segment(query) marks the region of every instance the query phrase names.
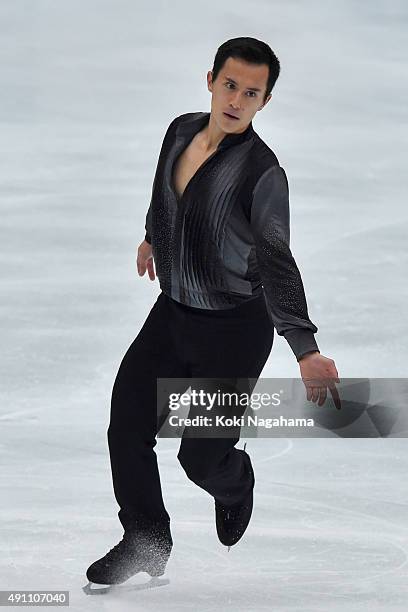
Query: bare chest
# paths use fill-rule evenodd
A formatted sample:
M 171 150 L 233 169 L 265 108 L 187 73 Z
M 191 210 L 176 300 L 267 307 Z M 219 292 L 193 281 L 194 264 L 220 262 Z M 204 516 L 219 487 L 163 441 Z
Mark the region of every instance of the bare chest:
M 178 198 L 181 199 L 188 184 L 198 170 L 210 156 L 214 153 L 216 149 L 203 153 L 202 149 L 199 147 L 195 138 L 193 139 L 177 159 L 173 168 L 173 184 Z

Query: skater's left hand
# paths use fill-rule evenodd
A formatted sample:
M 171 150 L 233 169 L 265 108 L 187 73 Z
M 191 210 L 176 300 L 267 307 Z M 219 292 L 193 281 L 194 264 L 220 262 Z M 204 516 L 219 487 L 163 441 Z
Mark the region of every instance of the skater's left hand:
M 315 402 L 318 401 L 318 406 L 322 406 L 325 402 L 327 397 L 327 388 L 329 388 L 334 402 L 337 409 L 341 410 L 341 401 L 335 384 L 340 382 L 334 360 L 326 357 L 317 351 L 305 354 L 299 361 L 301 375 L 307 391 L 307 400 Z

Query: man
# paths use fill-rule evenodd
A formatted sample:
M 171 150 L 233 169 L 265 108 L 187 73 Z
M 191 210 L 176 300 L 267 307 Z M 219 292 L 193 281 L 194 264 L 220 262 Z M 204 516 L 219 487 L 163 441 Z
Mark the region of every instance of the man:
M 281 66 L 269 45 L 252 38 L 235 38 L 219 46 L 212 69 L 206 76 L 211 97 L 211 112 L 184 113 L 172 121 L 163 140 L 146 220 L 146 237 L 137 250 L 137 272 L 155 281 L 155 266 L 162 290 L 140 331 L 123 358 L 113 388 L 108 438 L 114 490 L 124 534 L 122 541 L 87 569 L 89 581 L 105 584 L 120 583 L 141 570 L 153 576 L 163 575 L 172 547 L 170 519 L 163 502 L 154 445 L 159 427 L 156 383 L 158 378 L 219 379 L 258 378 L 272 349 L 274 330 L 285 337 L 298 361 L 308 400 L 324 404 L 328 386 L 338 402 L 334 381 L 339 381 L 334 361 L 321 355 L 315 340 L 316 327 L 309 318 L 302 281 L 289 247 L 289 206 L 287 178 L 274 153 L 253 130 L 252 119 L 268 103 Z M 253 504 L 254 473 L 248 453 L 235 448 L 240 432 L 228 438 L 198 438 L 186 427 L 177 456 L 190 479 L 214 497 L 217 535 L 222 543 L 231 547 L 241 538 L 249 522 Z

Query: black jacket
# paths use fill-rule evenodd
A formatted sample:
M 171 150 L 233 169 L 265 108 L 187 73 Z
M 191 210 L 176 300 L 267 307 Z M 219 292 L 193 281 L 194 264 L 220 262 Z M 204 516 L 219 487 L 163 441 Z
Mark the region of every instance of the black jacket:
M 187 305 L 207 309 L 229 309 L 264 292 L 271 321 L 278 334 L 285 337 L 297 359 L 307 352 L 319 350 L 314 335 L 318 328 L 310 320 L 301 276 L 290 250 L 289 205 L 288 184 L 285 172 L 273 152 L 254 130 L 251 122 L 245 131 L 239 134 L 230 133 L 225 136 L 213 154 L 204 161 L 187 185 L 180 201 L 174 188 L 172 174 L 176 159 L 194 137 L 209 121 L 210 112 L 186 113 L 174 119 L 169 126 L 163 140 L 153 184 L 151 201 L 146 218 L 146 241 L 151 243 L 157 277 L 162 291 L 175 300 Z

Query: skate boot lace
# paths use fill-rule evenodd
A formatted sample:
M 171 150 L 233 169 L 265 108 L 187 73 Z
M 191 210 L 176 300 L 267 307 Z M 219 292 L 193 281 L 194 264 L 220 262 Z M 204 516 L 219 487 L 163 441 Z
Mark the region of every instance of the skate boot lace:
M 125 553 L 131 551 L 132 549 L 127 538 L 123 537 L 121 541 L 108 551 L 108 552 L 105 556 L 105 561 L 108 563 L 115 560 L 120 557 Z

